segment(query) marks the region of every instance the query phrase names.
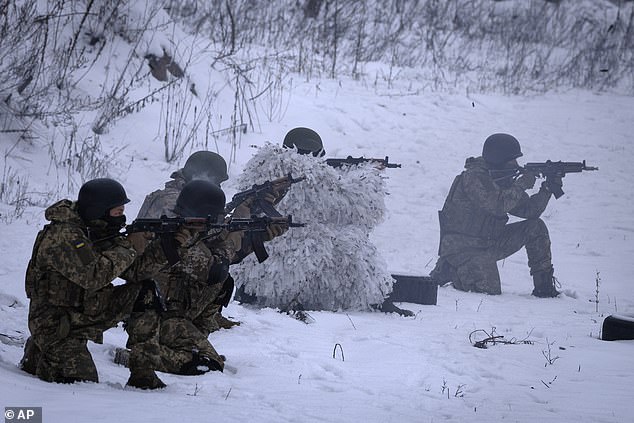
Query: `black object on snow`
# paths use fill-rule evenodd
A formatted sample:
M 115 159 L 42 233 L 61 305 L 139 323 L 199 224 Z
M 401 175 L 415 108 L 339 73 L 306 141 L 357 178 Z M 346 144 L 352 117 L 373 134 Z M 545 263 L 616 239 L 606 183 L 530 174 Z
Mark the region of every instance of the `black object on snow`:
M 438 284 L 428 276 L 412 276 L 393 274 L 392 276 L 396 281 L 393 286 L 393 290 L 388 299 L 393 302 L 407 302 L 425 305 L 437 305 L 437 296 Z
M 634 315 L 610 315 L 604 319 L 602 330 L 602 339 L 607 341 L 618 340 L 634 340 Z

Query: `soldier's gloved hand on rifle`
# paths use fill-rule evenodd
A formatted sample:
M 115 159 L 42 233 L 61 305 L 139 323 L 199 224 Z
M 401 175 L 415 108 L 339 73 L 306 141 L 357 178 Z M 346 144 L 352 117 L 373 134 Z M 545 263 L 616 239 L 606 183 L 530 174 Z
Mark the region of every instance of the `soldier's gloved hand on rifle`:
M 247 218 L 251 216 L 251 206 L 253 199 L 248 199 L 236 207 L 232 214 L 233 217 L 238 218 Z
M 525 172 L 516 179 L 515 184 L 520 187 L 524 190 L 532 189 L 534 187 L 536 180 L 536 176 L 534 173 L 530 172 Z
M 541 187 L 550 192 L 556 192 L 562 189 L 563 183 L 562 177 L 558 176 L 547 176 L 545 181 L 544 182 L 543 181 Z
M 281 197 L 277 197 L 275 193 L 271 192 L 267 192 L 265 193 L 260 193 L 258 198 L 251 198 L 243 202 L 238 206 L 234 209 L 232 216 L 238 218 L 248 218 L 252 215 L 251 210 L 253 207 L 255 201 L 262 201 L 267 202 L 273 205 L 277 204 L 277 203 Z
M 261 201 L 264 201 L 269 203 L 272 205 L 276 205 L 286 192 L 287 191 L 283 191 L 283 193 L 277 192 L 279 191 L 273 188 L 271 190 L 263 193 L 261 192 L 258 199 Z
M 272 204 L 273 205 L 277 204 L 277 203 L 281 197 L 280 196 L 275 189 L 274 192 L 267 192 L 262 195 L 261 196 L 262 200 L 263 200 Z
M 194 243 L 197 236 L 199 233 L 183 226 L 178 229 L 178 231 L 174 233 L 174 239 L 178 244 L 179 246 L 184 247 L 189 247 Z
M 373 165 L 377 170 L 382 171 L 386 169 L 386 166 L 384 162 L 380 161 L 378 162 L 374 162 Z
M 289 228 L 288 225 L 284 224 L 270 224 L 267 228 L 267 232 L 265 240 L 270 241 L 276 237 L 283 235 Z
M 205 237 L 205 243 L 209 244 L 210 243 L 221 243 L 226 241 L 230 235 L 230 232 L 225 229 L 217 228 L 213 228 L 206 232 Z
M 233 251 L 236 252 L 240 251 L 242 247 L 242 240 L 244 235 L 244 231 L 237 231 L 235 232 L 228 233 L 228 234 L 225 241 L 231 244 L 232 246 Z

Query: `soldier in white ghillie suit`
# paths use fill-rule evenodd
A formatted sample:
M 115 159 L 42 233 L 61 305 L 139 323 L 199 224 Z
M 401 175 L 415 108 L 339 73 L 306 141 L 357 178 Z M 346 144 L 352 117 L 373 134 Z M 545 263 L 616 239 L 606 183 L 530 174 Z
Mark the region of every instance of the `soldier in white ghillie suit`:
M 397 308 L 388 300 L 394 281 L 387 269 L 386 263 L 370 240 L 369 235 L 373 228 L 384 219 L 385 207 L 385 186 L 379 170 L 370 163 L 333 169 L 321 158 L 324 154 L 321 139 L 317 133 L 307 128 L 295 128 L 286 135 L 283 147 L 266 144 L 248 162 L 239 180 L 240 188 L 245 189 L 263 181 L 272 180 L 291 173 L 294 177 L 305 176 L 305 180 L 292 188 L 275 207 L 283 215 L 291 215 L 295 222 L 306 223 L 305 227 L 294 230 L 267 243 L 268 259 L 260 264 L 251 256 L 232 268 L 238 290 L 237 299 L 264 307 L 278 308 L 282 311 L 302 310 L 380 310 L 408 315 L 412 313 Z

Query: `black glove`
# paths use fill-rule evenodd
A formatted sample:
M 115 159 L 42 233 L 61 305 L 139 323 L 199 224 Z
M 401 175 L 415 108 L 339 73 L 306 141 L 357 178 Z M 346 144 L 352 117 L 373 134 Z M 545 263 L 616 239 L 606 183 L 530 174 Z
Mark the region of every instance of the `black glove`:
M 536 176 L 534 173 L 530 172 L 526 172 L 519 176 L 515 182 L 515 184 L 525 190 L 533 188 L 536 181 Z
M 181 226 L 178 231 L 173 234 L 173 237 L 179 247 L 186 247 L 191 246 L 196 238 L 197 234 L 193 231 L 183 226 Z
M 563 183 L 562 177 L 558 176 L 547 176 L 545 181 L 542 183 L 542 187 L 548 191 L 555 194 L 563 193 L 562 189 Z

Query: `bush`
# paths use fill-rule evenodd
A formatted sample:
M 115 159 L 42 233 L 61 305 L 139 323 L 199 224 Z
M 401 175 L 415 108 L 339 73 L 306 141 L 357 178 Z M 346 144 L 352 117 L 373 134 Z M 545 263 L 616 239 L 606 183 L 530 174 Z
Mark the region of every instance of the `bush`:
M 395 68 L 411 68 L 402 75 L 422 77 L 431 89 L 445 89 L 460 85 L 472 91 L 501 91 L 505 93 L 542 92 L 550 89 L 576 87 L 598 90 L 621 89 L 634 94 L 634 6 L 625 2 L 614 5 L 605 0 L 594 1 L 564 0 L 559 1 L 525 0 L 494 1 L 490 0 L 397 0 L 361 2 L 352 0 L 319 0 L 264 2 L 241 0 L 229 2 L 195 0 L 183 1 L 172 0 L 169 5 L 171 14 L 197 32 L 207 34 L 218 45 L 219 57 L 244 54 L 256 44 L 272 54 L 286 56 L 287 69 L 311 77 L 347 75 L 357 78 L 374 78 L 389 83 L 399 78 Z M 367 74 L 363 67 L 376 62 L 389 63 L 391 71 L 375 75 Z

